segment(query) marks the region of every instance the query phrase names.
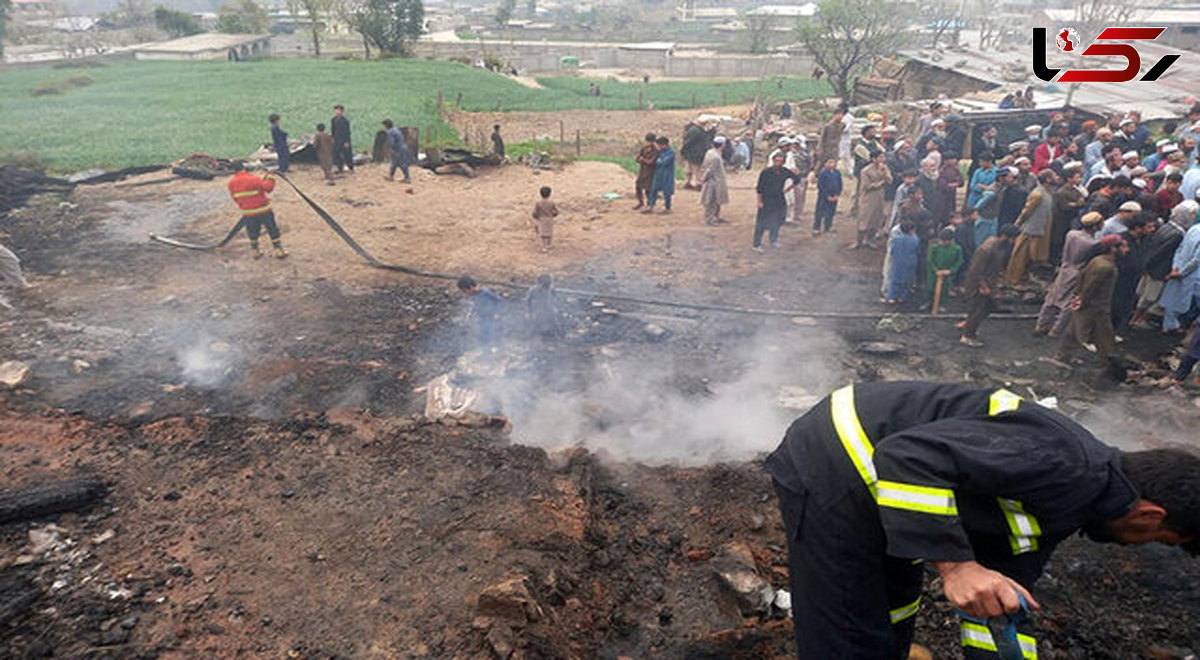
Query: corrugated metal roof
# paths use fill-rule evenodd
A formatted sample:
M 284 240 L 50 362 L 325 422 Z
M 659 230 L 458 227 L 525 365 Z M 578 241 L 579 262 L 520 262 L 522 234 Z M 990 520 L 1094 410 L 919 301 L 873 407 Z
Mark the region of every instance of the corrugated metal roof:
M 1097 113 L 1134 110 L 1141 110 L 1145 120 L 1178 117 L 1192 104 L 1192 98 L 1200 93 L 1200 54 L 1184 51 L 1181 58 L 1155 82 L 1132 81 L 1124 83 L 1081 83 L 1071 98 L 1071 105 Z M 905 51 L 900 54 L 922 63 L 1017 91 L 1031 85 L 1035 90 L 1035 100 L 1039 108 L 1065 104 L 1070 86 L 1043 82 L 1032 75 L 1031 44 L 1023 48 L 992 52 L 966 48 L 935 52 L 923 51 Z M 1178 49 L 1153 43 L 1141 43 L 1137 46 L 1141 56 L 1141 69 L 1144 74 L 1166 54 L 1179 53 Z M 1048 54 L 1049 67 L 1082 68 L 1083 59 L 1062 54 L 1050 47 Z M 1116 58 L 1106 68 L 1124 68 L 1124 59 Z M 1097 67 L 1104 66 L 1107 58 L 1089 57 L 1088 62 L 1096 61 Z
M 1164 26 L 1181 25 L 1200 25 L 1200 9 L 1140 9 L 1135 11 L 1131 17 L 1121 22 L 1122 25 L 1160 25 Z M 1065 24 L 1077 22 L 1075 9 L 1041 9 L 1040 11 L 1050 20 Z

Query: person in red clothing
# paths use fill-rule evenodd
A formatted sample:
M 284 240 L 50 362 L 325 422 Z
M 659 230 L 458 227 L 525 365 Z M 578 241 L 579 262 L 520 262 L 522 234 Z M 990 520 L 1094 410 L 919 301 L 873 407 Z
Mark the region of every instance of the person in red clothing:
M 1162 185 L 1154 196 L 1154 206 L 1153 210 L 1158 217 L 1164 221 L 1168 219 L 1173 209 L 1184 200 L 1180 189 L 1184 176 L 1178 172 L 1173 172 L 1166 176 Z
M 1038 145 L 1034 152 L 1032 170 L 1034 174 L 1038 174 L 1042 170 L 1049 167 L 1052 162 L 1061 158 L 1063 154 L 1060 144 L 1060 139 L 1059 135 L 1052 133 L 1045 141 Z
M 242 213 L 242 221 L 246 228 L 256 260 L 263 256 L 258 240 L 264 226 L 274 248 L 274 257 L 282 259 L 288 256 L 281 243 L 279 230 L 267 194 L 273 191 L 275 184 L 274 177 L 269 173 L 262 177 L 245 171 L 243 164 L 239 162 L 234 165 L 235 173 L 228 183 L 229 192 Z

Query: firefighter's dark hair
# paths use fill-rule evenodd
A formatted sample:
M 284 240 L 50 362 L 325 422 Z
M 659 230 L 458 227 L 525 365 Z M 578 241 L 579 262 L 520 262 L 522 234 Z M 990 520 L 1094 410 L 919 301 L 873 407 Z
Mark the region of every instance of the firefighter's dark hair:
M 466 276 L 464 275 L 457 280 L 457 288 L 461 291 L 467 291 L 477 287 L 477 282 L 470 276 Z
M 1200 553 L 1200 458 L 1194 454 L 1180 449 L 1158 449 L 1134 452 L 1121 452 L 1121 470 L 1139 493 L 1140 497 L 1164 508 L 1168 512 L 1164 523 L 1167 528 L 1194 539 L 1187 549 L 1194 554 Z

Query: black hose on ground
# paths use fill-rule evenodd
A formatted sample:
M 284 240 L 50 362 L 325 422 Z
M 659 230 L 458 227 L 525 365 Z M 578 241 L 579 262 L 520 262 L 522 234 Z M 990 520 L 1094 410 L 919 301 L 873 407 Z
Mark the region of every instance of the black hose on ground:
M 694 303 L 643 298 L 632 296 L 559 288 L 558 292 L 568 295 L 641 305 L 704 312 L 717 312 L 755 316 L 794 317 L 821 319 L 877 319 L 892 312 L 823 312 L 777 309 L 750 308 L 726 305 Z M 455 281 L 459 279 L 459 275 L 415 268 L 381 262 L 363 247 L 322 207 L 303 192 L 297 185 L 284 175 L 276 173 L 277 177 L 286 182 L 341 239 L 369 264 L 373 267 L 418 277 Z M 516 290 L 526 290 L 528 286 L 503 281 L 482 279 L 477 281 L 486 285 Z M 914 318 L 960 320 L 966 315 L 937 315 L 921 313 L 904 315 Z M 1038 315 L 1028 314 L 1007 314 L 991 316 L 996 319 L 1023 320 L 1035 319 Z M 154 239 L 167 244 L 195 249 L 213 249 L 184 244 L 152 235 Z M 240 222 L 219 246 L 228 242 L 240 227 Z

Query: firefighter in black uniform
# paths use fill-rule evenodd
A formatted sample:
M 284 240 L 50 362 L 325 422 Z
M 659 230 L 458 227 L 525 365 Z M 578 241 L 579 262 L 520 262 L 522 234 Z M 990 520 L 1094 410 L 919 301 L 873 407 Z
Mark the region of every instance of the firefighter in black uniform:
M 1022 596 L 1031 608 L 1039 607 L 1029 591 L 1058 543 L 1081 529 L 1095 540 L 1133 544 L 1156 542 L 1185 546 L 1195 553 L 1200 530 L 1200 459 L 1178 449 L 1125 453 L 1099 442 L 1087 430 L 1059 413 L 1021 399 L 1007 390 L 981 390 L 958 385 L 898 382 L 853 385 L 834 392 L 793 423 L 765 464 L 775 483 L 788 542 L 791 593 L 798 654 L 805 660 L 883 660 L 907 658 L 922 593 L 925 561 L 942 573 L 946 598 L 966 615 L 981 620 L 1018 612 Z M 996 645 L 988 627 L 964 619 L 961 631 L 966 658 L 997 658 Z M 1019 638 L 1026 660 L 1037 660 L 1036 641 L 1022 625 Z

